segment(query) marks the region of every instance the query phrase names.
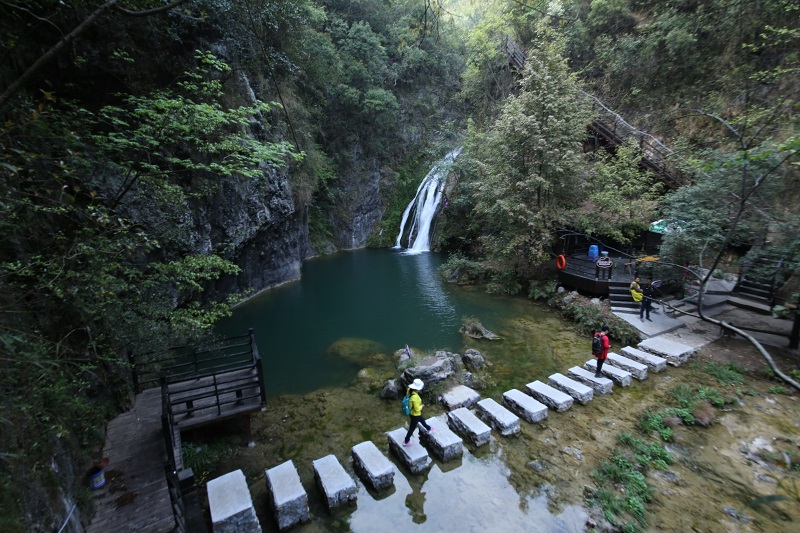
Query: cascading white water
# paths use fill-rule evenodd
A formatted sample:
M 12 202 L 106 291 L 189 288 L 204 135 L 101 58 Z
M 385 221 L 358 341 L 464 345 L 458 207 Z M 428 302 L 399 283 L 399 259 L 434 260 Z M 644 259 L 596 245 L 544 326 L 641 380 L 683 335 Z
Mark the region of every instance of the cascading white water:
M 401 241 L 404 235 L 408 234 L 407 250 L 414 252 L 430 251 L 430 235 L 432 223 L 441 201 L 443 185 L 440 181 L 449 173 L 450 165 L 460 153 L 462 148 L 458 147 L 449 153 L 431 169 L 419 185 L 415 196 L 403 213 L 399 233 L 396 241 L 395 248 L 402 248 Z M 406 231 L 406 225 L 409 221 L 409 217 L 412 213 L 410 230 Z

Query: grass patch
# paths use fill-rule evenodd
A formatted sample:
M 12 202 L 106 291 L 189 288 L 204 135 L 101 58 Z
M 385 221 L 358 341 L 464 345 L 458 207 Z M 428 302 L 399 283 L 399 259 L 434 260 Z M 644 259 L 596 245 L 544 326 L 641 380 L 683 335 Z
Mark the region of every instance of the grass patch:
M 742 369 L 733 364 L 729 363 L 724 364 L 712 362 L 707 362 L 703 363 L 695 363 L 692 368 L 696 368 L 714 377 L 720 385 L 726 386 L 743 384 L 745 382 Z
M 672 407 L 657 411 L 649 411 L 642 415 L 639 425 L 641 430 L 647 434 L 654 432 L 658 433 L 663 441 L 668 442 L 672 440 L 673 429 L 664 424 L 664 419 L 668 418 L 677 417 L 685 424 L 690 425 L 694 424 L 694 418 L 689 409 Z
M 231 456 L 236 453 L 236 449 L 223 441 L 216 441 L 210 443 L 194 444 L 190 442 L 183 442 L 182 447 L 183 460 L 185 467 L 193 469 L 198 486 L 204 486 L 210 476 L 217 468 L 222 459 Z

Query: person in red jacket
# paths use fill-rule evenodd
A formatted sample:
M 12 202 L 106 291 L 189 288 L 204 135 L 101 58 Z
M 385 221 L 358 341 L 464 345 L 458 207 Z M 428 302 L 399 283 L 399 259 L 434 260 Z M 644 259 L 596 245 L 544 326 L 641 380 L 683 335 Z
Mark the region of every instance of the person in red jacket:
M 595 332 L 593 337 L 598 337 L 601 345 L 601 349 L 599 353 L 594 353 L 593 349 L 593 354 L 597 359 L 597 365 L 595 377 L 603 377 L 601 370 L 603 365 L 607 358 L 610 347 L 610 340 L 608 336 L 609 332 L 609 327 L 606 325 L 602 325 L 600 332 Z

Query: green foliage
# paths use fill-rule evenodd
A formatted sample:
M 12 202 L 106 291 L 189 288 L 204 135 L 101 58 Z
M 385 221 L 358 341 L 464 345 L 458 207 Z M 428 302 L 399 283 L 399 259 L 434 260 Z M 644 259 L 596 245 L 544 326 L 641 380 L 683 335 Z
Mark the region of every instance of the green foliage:
M 528 298 L 537 301 L 550 301 L 557 293 L 558 282 L 550 280 L 531 280 L 529 283 Z
M 616 153 L 601 160 L 595 165 L 584 210 L 580 211 L 578 224 L 588 233 L 608 237 L 620 243 L 627 243 L 647 230 L 654 217 L 654 212 L 662 184 L 655 182 L 655 176 L 647 171 L 642 171 L 639 167 L 642 155 L 640 149 L 632 142 L 617 148 Z
M 447 260 L 439 267 L 439 273 L 449 282 L 464 284 L 484 283 L 488 278 L 489 273 L 486 267 L 480 263 L 469 260 L 460 251 L 449 255 Z
M 686 424 L 690 425 L 694 424 L 694 418 L 689 409 L 685 408 L 669 408 L 659 411 L 647 411 L 640 419 L 639 425 L 641 430 L 648 434 L 656 431 L 660 435 L 661 439 L 668 442 L 672 440 L 673 433 L 672 429 L 664 424 L 664 419 L 670 417 L 675 417 L 679 418 Z
M 204 486 L 216 469 L 221 460 L 230 457 L 236 453 L 236 449 L 223 440 L 216 440 L 209 443 L 196 444 L 189 442 L 182 443 L 182 453 L 184 464 L 194 472 L 196 481 L 200 487 Z
M 554 36 L 552 40 L 531 51 L 519 94 L 507 99 L 498 118 L 485 133 L 475 129 L 470 132 L 467 148 L 473 164 L 473 172 L 469 179 L 476 218 L 483 222 L 483 233 L 480 238 L 490 258 L 502 262 L 504 270 L 516 272 L 522 276 L 548 257 L 552 229 L 577 202 L 582 168 L 581 139 L 591 116 L 589 111 L 580 107 L 577 96 L 579 87 L 575 77 L 569 70 Z
M 574 322 L 576 328 L 580 333 L 588 336 L 599 329 L 604 324 L 609 326 L 611 338 L 622 345 L 636 345 L 641 340 L 639 331 L 626 321 L 616 316 L 609 310 L 582 300 L 575 300 L 563 305 L 562 299 L 555 297 L 554 302 L 564 316 Z
M 723 386 L 734 385 L 740 385 L 744 383 L 744 378 L 742 375 L 742 369 L 731 363 L 726 363 L 707 362 L 703 363 L 697 363 L 692 366 L 712 376 Z
M 266 104 L 226 107 L 223 86 L 229 68 L 208 53 L 197 53 L 198 66 L 181 78 L 175 87 L 157 90 L 147 96 L 125 95 L 95 111 L 45 95 L 32 115 L 26 108 L 14 110 L 0 129 L 0 187 L 4 191 L 0 209 L 1 252 L 0 273 L 0 344 L 5 355 L 0 361 L 0 403 L 4 404 L 3 425 L 14 429 L 0 432 L 0 453 L 16 465 L 31 465 L 27 476 L 44 477 L 56 448 L 74 450 L 76 463 L 97 450 L 102 441 L 104 422 L 126 401 L 128 369 L 121 359 L 126 351 L 148 351 L 199 336 L 229 311 L 228 302 L 209 301 L 202 296 L 206 286 L 223 275 L 237 274 L 239 268 L 222 257 L 224 243 L 203 253 L 194 252 L 192 208 L 212 198 L 219 179 L 263 180 L 265 170 L 278 168 L 294 157 L 286 143 L 260 140 L 250 131 L 253 121 L 270 110 Z

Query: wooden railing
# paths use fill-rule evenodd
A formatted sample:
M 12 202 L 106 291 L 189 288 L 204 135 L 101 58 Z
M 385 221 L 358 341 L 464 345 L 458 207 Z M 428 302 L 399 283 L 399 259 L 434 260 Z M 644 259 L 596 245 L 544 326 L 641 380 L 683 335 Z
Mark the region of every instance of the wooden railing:
M 634 139 L 642 152 L 642 164 L 660 176 L 663 182 L 669 187 L 674 189 L 687 183 L 687 179 L 671 162 L 678 158 L 674 151 L 665 145 L 657 138 L 630 125 L 617 113 L 608 108 L 596 97 L 584 91 L 580 91 L 583 97 L 597 113 L 598 118 L 591 123 L 589 127 L 594 133 L 601 136 L 614 146 L 624 144 L 630 139 Z M 522 48 L 508 36 L 503 36 L 502 49 L 507 55 L 510 64 L 520 70 L 524 69 L 527 58 Z
M 162 376 L 174 380 L 217 369 L 234 368 L 239 364 L 249 362 L 252 358 L 254 344 L 251 334 L 218 340 L 200 348 L 189 346 L 174 347 L 164 352 L 157 352 L 130 356 L 134 389 L 138 393 L 145 389 L 158 386 Z

